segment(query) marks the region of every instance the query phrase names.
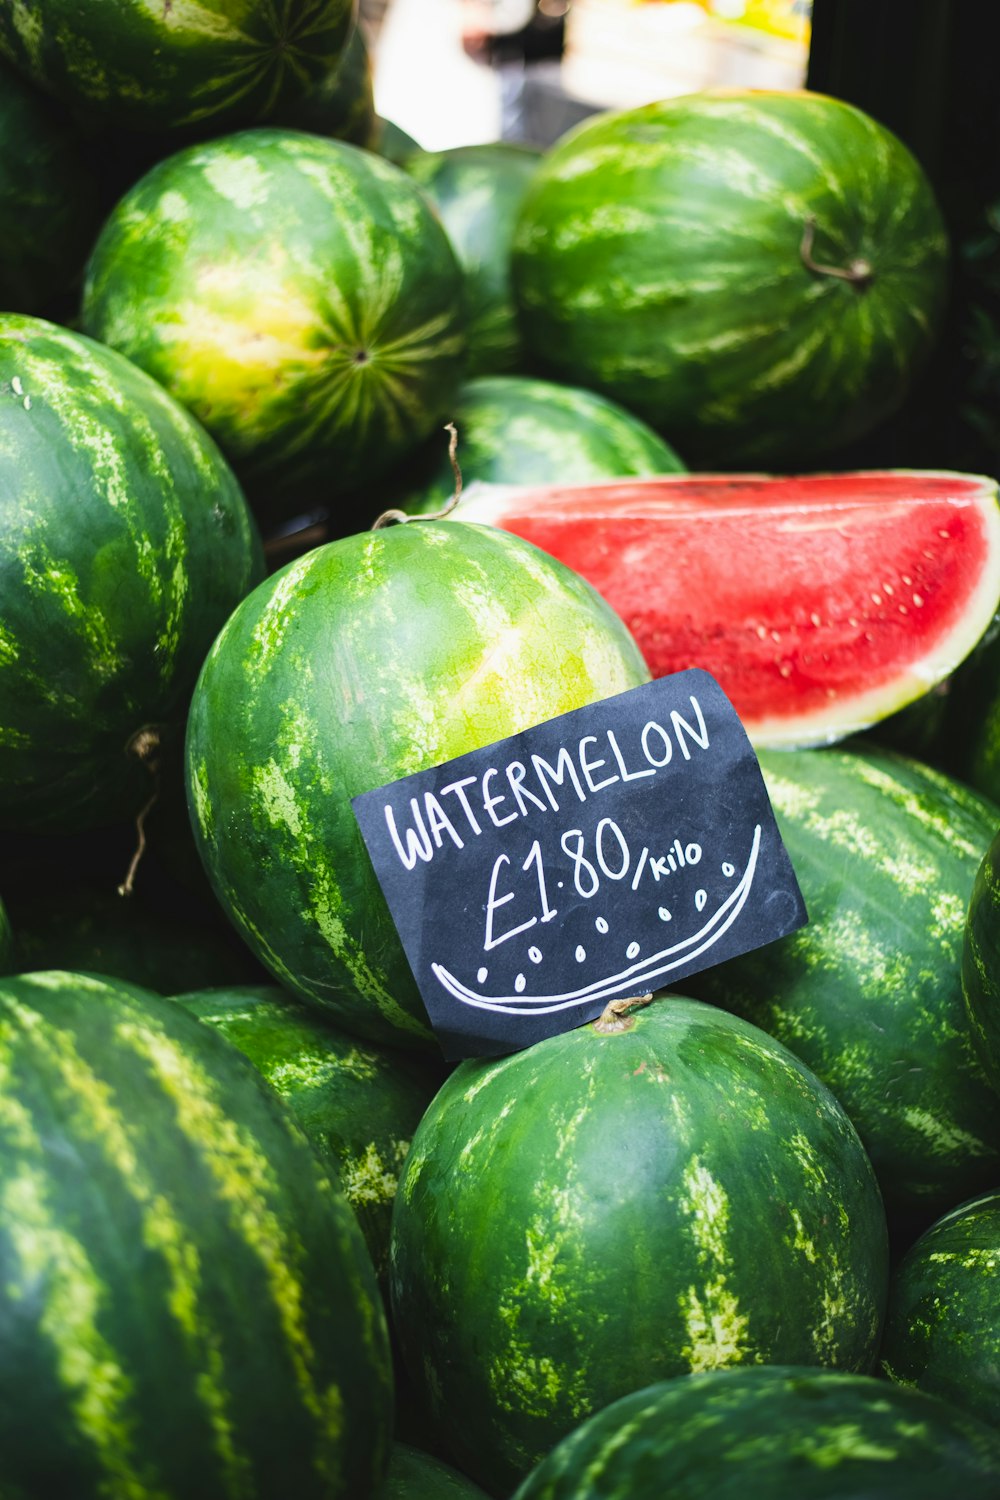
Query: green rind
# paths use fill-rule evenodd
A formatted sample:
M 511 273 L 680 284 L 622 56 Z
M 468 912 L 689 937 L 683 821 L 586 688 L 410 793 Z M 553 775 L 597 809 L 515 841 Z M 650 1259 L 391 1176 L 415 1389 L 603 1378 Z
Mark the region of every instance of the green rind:
M 44 320 L 8 314 L 0 323 L 0 826 L 68 829 L 136 811 L 150 795 L 150 773 L 132 750 L 133 737 L 147 726 L 159 726 L 164 738 L 184 724 L 187 701 L 205 653 L 226 616 L 263 573 L 260 541 L 240 487 L 213 441 L 161 387 L 115 352 Z
M 257 504 L 273 509 L 285 496 L 318 503 L 378 477 L 429 434 L 446 412 L 461 375 L 465 338 L 458 266 L 444 230 L 420 191 L 403 172 L 367 150 L 300 131 L 261 128 L 229 135 L 183 151 L 160 163 L 129 190 L 107 220 L 87 264 L 81 321 L 88 332 L 124 353 L 168 388 L 213 433 Z
M 0 50 L 24 75 L 92 120 L 102 119 L 137 130 L 223 129 L 268 118 L 296 99 L 341 58 L 355 14 L 354 0 L 163 0 L 162 4 L 139 0 L 40 0 L 6 0 L 0 7 Z
M 409 154 L 403 163 L 405 171 L 422 187 L 438 210 L 463 272 L 468 344 L 465 373 L 468 378 L 515 371 L 523 367 L 525 359 L 511 280 L 510 260 L 516 217 L 542 155 L 534 148 L 500 141 L 460 146 L 436 152 L 419 151 Z
M 927 177 L 900 142 L 868 116 L 846 103 L 805 91 L 717 90 L 683 96 L 586 120 L 552 148 L 527 193 L 514 235 L 513 280 L 528 349 L 545 373 L 594 388 L 619 401 L 669 438 L 690 462 L 715 469 L 806 460 L 844 445 L 879 423 L 898 406 L 935 339 L 944 314 L 948 260 L 947 235 Z M 808 269 L 800 250 L 810 216 L 816 219 L 813 261 L 842 268 L 861 258 L 874 274 L 864 285 Z
M 786 1367 L 722 1372 L 656 1384 L 614 1403 L 559 1445 L 517 1491 L 514 1500 L 692 1500 L 872 1500 L 934 1500 L 954 1490 L 971 1500 L 991 1500 L 1000 1486 L 1000 1440 L 988 1429 L 933 1397 L 892 1387 L 866 1376 Z
M 1000 827 L 983 856 L 975 877 L 969 902 L 963 940 L 961 965 L 962 987 L 967 1013 L 980 1059 L 993 1088 L 1000 1093 Z
M 95 183 L 85 166 L 72 127 L 5 63 L 0 63 L 0 220 L 5 228 L 0 246 L 0 306 L 9 311 L 35 313 L 48 311 L 55 298 L 67 292 L 80 276 L 99 223 Z
M 372 62 L 361 26 L 354 25 L 342 56 L 323 78 L 311 86 L 304 96 L 282 111 L 276 123 L 317 134 L 345 140 L 361 147 L 374 149 L 378 135 L 374 106 Z
M 641 657 L 623 625 L 583 580 L 528 544 L 491 528 L 422 522 L 359 534 L 315 549 L 274 574 L 233 613 L 208 654 L 189 714 L 186 752 L 188 799 L 196 841 L 216 894 L 246 941 L 279 982 L 301 998 L 327 1008 L 346 1030 L 372 1040 L 409 1046 L 431 1044 L 430 1025 L 351 808 L 352 797 L 648 679 Z
M 2 900 L 0 900 L 0 974 L 6 973 L 12 965 L 14 950 L 14 937 L 6 908 Z
M 450 414 L 457 433 L 456 457 L 464 486 L 476 481 L 493 484 L 579 483 L 627 475 L 683 472 L 684 466 L 678 456 L 651 428 L 616 403 L 588 390 L 522 376 L 501 375 L 470 380 L 460 387 Z M 455 492 L 455 476 L 448 454 L 448 437 L 443 430 L 426 444 L 423 456 L 434 468 L 424 482 L 410 460 L 397 477 L 397 486 L 404 494 L 403 508 L 416 515 L 441 509 Z
M 392 1205 L 400 1173 L 416 1126 L 444 1076 L 443 1068 L 385 1049 L 366 1048 L 276 986 L 211 988 L 172 997 L 189 1012 L 214 1029 L 245 1054 L 291 1110 L 317 1152 L 340 1183 L 362 1229 L 380 1284 L 386 1282 Z
M 890 1206 L 932 1214 L 986 1186 L 1000 1174 L 1000 1108 L 977 1057 L 963 1002 L 960 969 L 966 910 L 979 862 L 1000 820 L 996 807 L 941 773 L 888 752 L 862 749 L 854 748 L 761 753 L 763 775 L 809 914 L 809 924 L 787 938 L 705 971 L 689 982 L 695 993 L 760 1025 L 794 1051 L 830 1087 L 856 1125 Z
M 414 1137 L 394 1208 L 390 1285 L 394 1325 L 411 1382 L 423 1395 L 431 1430 L 461 1467 L 493 1494 L 503 1495 L 557 1442 L 589 1415 L 638 1386 L 675 1375 L 742 1364 L 785 1362 L 867 1370 L 876 1354 L 888 1272 L 884 1210 L 871 1168 L 845 1112 L 802 1063 L 756 1028 L 697 1002 L 669 997 L 633 1014 L 629 1029 L 603 1035 L 587 1024 L 499 1060 L 461 1063 L 433 1100 Z
M 485 1492 L 477 1485 L 442 1461 L 407 1444 L 397 1441 L 393 1444 L 384 1500 L 485 1500 Z
M 910 1248 L 893 1272 L 880 1362 L 883 1372 L 892 1380 L 944 1398 L 957 1407 L 998 1428 L 1000 1422 L 1000 1192 L 993 1190 L 956 1208 L 933 1224 Z
M 272 1494 L 374 1500 L 387 1466 L 392 1402 L 387 1333 L 372 1271 L 354 1216 L 283 1106 L 237 1051 L 174 1005 L 139 988 L 49 971 L 0 982 L 0 1199 L 0 1483 L 5 1494 L 179 1500 L 236 1500 Z

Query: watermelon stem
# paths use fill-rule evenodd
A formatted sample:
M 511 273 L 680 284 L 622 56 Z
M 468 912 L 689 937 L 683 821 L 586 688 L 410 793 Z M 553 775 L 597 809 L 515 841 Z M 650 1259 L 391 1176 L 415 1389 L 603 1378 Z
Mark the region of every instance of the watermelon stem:
M 856 257 L 844 267 L 833 266 L 817 262 L 812 255 L 816 226 L 816 219 L 814 215 L 809 215 L 806 220 L 800 247 L 800 256 L 807 269 L 817 274 L 829 276 L 845 280 L 860 287 L 869 283 L 874 279 L 874 269 L 870 262 L 862 257 Z
M 455 480 L 455 489 L 452 496 L 443 508 L 436 512 L 413 516 L 399 509 L 390 509 L 379 515 L 373 523 L 371 529 L 380 529 L 391 524 L 400 524 L 414 520 L 424 521 L 442 519 L 451 513 L 459 503 L 462 489 L 462 474 L 456 458 L 458 435 L 454 422 L 448 422 L 443 429 L 450 433 L 448 453 Z
M 156 726 L 144 726 L 131 737 L 126 747 L 126 753 L 134 755 L 146 765 L 153 782 L 153 792 L 136 816 L 137 843 L 124 880 L 117 888 L 119 896 L 127 897 L 133 894 L 136 873 L 146 847 L 145 823 L 148 815 L 158 799 L 160 791 L 159 771 L 160 767 L 159 758 L 160 738 Z
M 650 992 L 642 996 L 625 999 L 618 999 L 608 1002 L 600 1017 L 593 1023 L 593 1029 L 602 1034 L 620 1032 L 632 1029 L 635 1019 L 628 1013 L 634 1008 L 641 1008 L 651 1003 L 654 995 Z

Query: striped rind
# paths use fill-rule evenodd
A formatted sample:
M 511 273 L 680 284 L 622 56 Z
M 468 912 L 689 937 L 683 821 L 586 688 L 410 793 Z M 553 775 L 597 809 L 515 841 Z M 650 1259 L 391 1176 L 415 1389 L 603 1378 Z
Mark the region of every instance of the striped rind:
M 532 476 L 519 484 L 488 484 L 463 498 L 462 516 L 521 534 L 587 577 L 629 625 L 655 677 L 699 665 L 718 678 L 756 746 L 793 748 L 834 742 L 884 719 L 943 683 L 985 637 L 1000 604 L 1000 511 L 997 482 L 991 477 L 929 469 L 787 475 L 705 473 L 573 484 L 571 475 Z
M 0 9 L 0 53 L 42 88 L 94 119 L 143 130 L 221 129 L 268 118 L 299 97 L 341 58 L 355 13 L 354 0 L 164 0 L 88 0 L 85 6 L 70 0 L 8 0 Z
M 948 254 L 945 228 L 928 180 L 910 153 L 883 127 L 851 105 L 811 92 L 719 89 L 602 115 L 569 131 L 550 152 L 528 190 L 516 228 L 511 267 L 528 349 L 546 373 L 600 390 L 633 410 L 668 438 L 690 462 L 724 468 L 764 461 L 799 462 L 838 448 L 876 425 L 898 406 L 936 337 L 944 312 Z M 859 258 L 874 270 L 863 286 L 809 269 L 800 251 L 810 217 L 816 221 L 813 261 L 842 268 Z
M 977 871 L 969 900 L 963 939 L 961 962 L 962 989 L 969 1021 L 980 1060 L 993 1087 L 1000 1092 L 1000 827 L 985 850 Z
M 973 1500 L 990 1500 L 1000 1484 L 1000 1436 L 931 1395 L 895 1388 L 868 1376 L 785 1367 L 728 1371 L 659 1383 L 619 1400 L 558 1445 L 517 1491 L 514 1500 L 663 1500 L 743 1499 L 749 1495 L 775 1500 L 908 1500 L 935 1500 L 954 1487 Z
M 144 990 L 82 975 L 47 970 L 0 983 L 0 1196 L 4 1202 L 0 1232 L 0 1430 L 4 1492 L 165 1500 L 247 1500 L 282 1493 L 351 1500 L 376 1494 L 387 1462 L 392 1409 L 387 1335 L 370 1263 L 349 1208 L 286 1111 L 238 1052 L 175 1006 Z
M 0 253 L 0 305 L 7 311 L 43 313 L 57 296 L 67 292 L 81 272 L 99 223 L 96 190 L 78 147 L 75 131 L 5 63 L 0 62 L 0 219 L 4 227 Z
M 502 1058 L 459 1065 L 436 1095 L 415 1134 L 394 1208 L 390 1282 L 394 1324 L 409 1377 L 422 1394 L 431 1429 L 457 1464 L 495 1494 L 504 1494 L 559 1440 L 592 1413 L 642 1384 L 696 1371 L 773 1361 L 866 1370 L 876 1354 L 887 1276 L 886 1223 L 875 1179 L 852 1125 L 831 1095 L 789 1051 L 744 1022 L 696 1002 L 668 996 L 633 1014 L 629 1030 L 603 1034 L 586 1025 Z
M 680 470 L 683 466 L 678 456 L 650 427 L 618 404 L 585 389 L 519 375 L 494 375 L 468 380 L 460 388 L 450 413 L 457 434 L 456 457 L 464 485 L 476 482 L 493 486 L 585 483 L 612 476 L 661 474 Z M 420 514 L 442 508 L 455 492 L 455 476 L 448 454 L 448 442 L 443 431 L 427 446 L 426 457 L 433 465 L 433 472 L 423 484 L 409 462 L 397 480 L 407 512 Z M 490 514 L 477 515 L 472 509 L 468 518 L 491 522 Z
M 286 493 L 315 503 L 378 476 L 423 440 L 444 414 L 460 379 L 465 340 L 459 269 L 445 231 L 422 193 L 402 171 L 368 151 L 299 131 L 260 128 L 214 139 L 162 161 L 129 190 L 106 221 L 88 263 L 81 316 L 86 331 L 124 353 L 168 388 L 214 435 L 256 500 L 273 508 Z
M 206 989 L 174 996 L 175 1001 L 242 1051 L 288 1106 L 319 1155 L 337 1178 L 360 1224 L 380 1282 L 387 1274 L 391 1210 L 400 1174 L 415 1128 L 443 1077 L 443 1069 L 391 1050 L 367 1047 L 329 1024 L 324 1017 L 276 986 L 244 986 Z
M 900 1384 L 934 1394 L 997 1428 L 1000 1424 L 1000 1293 L 1000 1192 L 992 1190 L 944 1214 L 912 1244 L 893 1271 L 880 1362 L 882 1373 Z
M 436 152 L 416 151 L 406 158 L 403 169 L 422 187 L 438 210 L 464 275 L 468 347 L 465 371 L 468 378 L 519 370 L 525 362 L 511 282 L 510 256 L 516 218 L 527 188 L 539 163 L 541 153 L 533 148 L 500 141 L 454 147 Z
M 352 797 L 648 679 L 639 653 L 621 622 L 583 580 L 528 544 L 497 530 L 454 522 L 416 522 L 341 539 L 306 554 L 266 581 L 233 613 L 209 652 L 193 699 L 187 733 L 187 786 L 195 839 L 218 897 L 251 948 L 283 987 L 330 1010 L 347 1030 L 375 1040 L 413 1045 L 430 1042 L 429 1023 L 350 806 Z
M 140 807 L 150 794 L 149 772 L 129 749 L 133 736 L 147 726 L 159 726 L 165 738 L 183 724 L 186 702 L 205 653 L 232 608 L 263 574 L 260 540 L 239 485 L 212 439 L 159 385 L 111 349 L 41 319 L 9 314 L 0 319 L 0 826 L 78 827 Z
M 372 60 L 360 25 L 354 24 L 343 53 L 336 64 L 301 97 L 292 104 L 279 110 L 275 123 L 344 140 L 369 149 L 376 148 L 377 129 L 374 109 Z
M 393 1445 L 386 1485 L 384 1500 L 486 1500 L 485 1492 L 471 1480 L 438 1458 L 404 1442 L 396 1441 Z
M 854 748 L 761 753 L 760 761 L 769 795 L 809 913 L 809 923 L 790 937 L 711 969 L 689 982 L 696 994 L 745 1016 L 785 1043 L 832 1089 L 858 1129 L 890 1206 L 930 1214 L 991 1184 L 1000 1172 L 1000 1112 L 976 1051 L 961 989 L 961 959 L 967 907 L 979 864 L 1000 822 L 999 809 L 957 782 L 903 756 Z

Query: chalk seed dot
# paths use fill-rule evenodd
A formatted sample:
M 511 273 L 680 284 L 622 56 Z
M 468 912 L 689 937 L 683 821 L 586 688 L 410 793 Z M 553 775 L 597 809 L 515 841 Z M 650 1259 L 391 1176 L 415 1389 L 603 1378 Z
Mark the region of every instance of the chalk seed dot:
M 640 949 L 639 943 L 634 941 L 628 945 L 626 952 L 627 958 L 632 959 L 638 956 Z
M 531 962 L 537 964 L 542 961 L 543 955 L 540 949 L 536 946 L 532 946 L 528 951 L 528 955 Z
M 609 926 L 607 920 L 602 917 L 598 917 L 595 922 L 595 926 L 598 932 L 605 934 L 609 931 Z
M 480 967 L 477 974 L 477 982 L 481 984 L 485 982 L 488 977 L 488 969 L 485 967 Z
M 525 976 L 523 973 L 519 973 L 515 979 L 514 986 L 516 993 L 521 993 L 525 990 L 526 982 Z
M 698 889 L 695 894 L 695 904 L 696 908 L 699 912 L 703 910 L 707 902 L 707 892 L 703 889 Z
M 668 921 L 672 919 L 670 911 L 661 905 L 658 909 L 658 914 L 661 920 Z
M 31 399 L 29 395 L 25 395 L 23 399 L 23 409 L 27 411 L 31 409 Z
M 721 867 L 723 873 L 727 878 L 732 877 L 735 873 L 735 867 L 730 861 L 724 861 Z
M 15 395 L 19 396 L 19 397 L 23 395 L 23 386 L 20 377 L 14 376 L 11 381 L 11 388 Z
M 575 957 L 578 962 L 583 962 L 586 958 L 586 952 L 582 945 L 578 945 L 575 951 Z

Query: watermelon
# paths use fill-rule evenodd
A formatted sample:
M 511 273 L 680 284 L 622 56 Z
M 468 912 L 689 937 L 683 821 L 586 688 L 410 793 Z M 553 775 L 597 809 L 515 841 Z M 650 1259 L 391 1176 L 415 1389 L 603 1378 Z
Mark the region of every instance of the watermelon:
M 969 902 L 963 938 L 961 976 L 966 1009 L 981 1062 L 994 1089 L 1000 1092 L 1000 818 L 976 874 Z
M 554 1036 L 498 1060 L 463 1062 L 450 1074 L 419 1125 L 400 1182 L 393 1215 L 390 1284 L 394 1324 L 406 1368 L 425 1400 L 430 1430 L 442 1439 L 459 1467 L 500 1496 L 578 1423 L 613 1400 L 657 1379 L 729 1365 L 784 1362 L 866 1370 L 876 1354 L 888 1273 L 885 1215 L 871 1167 L 844 1110 L 800 1061 L 756 1028 L 711 1007 L 674 996 L 632 1013 L 623 1030 L 607 1031 L 597 1022 Z
M 429 1023 L 350 806 L 352 797 L 648 679 L 641 657 L 623 625 L 585 581 L 529 544 L 491 528 L 425 521 L 354 535 L 311 550 L 271 576 L 232 615 L 208 654 L 193 698 L 187 732 L 188 796 L 196 842 L 218 898 L 252 949 L 284 988 L 328 1010 L 346 1030 L 372 1040 L 411 1046 L 432 1044 Z
M 1000 513 L 997 483 L 986 477 L 937 471 L 877 471 L 793 476 L 702 474 L 586 484 L 476 490 L 461 500 L 461 517 L 499 526 L 534 542 L 589 579 L 628 624 L 655 677 L 697 665 L 713 673 L 729 696 L 755 745 L 804 746 L 834 741 L 892 714 L 945 679 L 982 638 L 1000 603 Z
M 881 1370 L 892 1380 L 941 1397 L 997 1428 L 1000 1422 L 1000 1191 L 992 1189 L 943 1215 L 912 1244 L 892 1273 L 886 1323 L 880 1355 Z
M 805 91 L 718 89 L 606 113 L 573 128 L 548 152 L 525 197 L 514 235 L 511 272 L 528 350 L 544 374 L 593 387 L 625 405 L 669 438 L 695 467 L 734 468 L 758 463 L 803 464 L 855 440 L 898 408 L 938 336 L 945 308 L 949 251 L 943 221 L 926 174 L 900 141 L 865 113 L 836 99 Z
M 375 137 L 371 148 L 386 159 L 402 167 L 412 153 L 423 149 L 411 134 L 404 130 L 393 121 L 376 113 L 375 120 Z
M 10 311 L 34 313 L 49 311 L 57 299 L 68 293 L 81 274 L 98 222 L 94 181 L 85 164 L 71 124 L 7 65 L 0 61 L 0 221 L 5 227 L 0 249 L 0 307 Z
M 361 26 L 354 25 L 342 55 L 323 77 L 313 84 L 302 97 L 283 110 L 277 123 L 313 133 L 350 141 L 359 146 L 373 149 L 378 137 L 374 106 L 372 61 Z
M 71 973 L 48 971 L 0 981 L 0 1053 L 3 1075 L 0 1166 L 0 1487 L 10 1496 L 144 1496 L 196 1500 L 264 1495 L 375 1500 L 387 1466 L 392 1416 L 392 1391 L 387 1332 L 370 1263 L 351 1211 L 284 1107 L 237 1051 L 177 1006 L 140 988 Z
M 469 377 L 514 371 L 523 366 L 524 356 L 511 283 L 510 258 L 516 215 L 541 157 L 541 151 L 529 146 L 498 141 L 454 147 L 434 152 L 420 150 L 405 157 L 404 169 L 427 193 L 441 217 L 463 271 L 467 320 L 468 351 L 466 373 Z
M 684 469 L 680 459 L 658 435 L 619 405 L 590 391 L 523 376 L 497 375 L 468 380 L 460 387 L 450 413 L 457 435 L 456 456 L 464 485 L 476 481 L 496 486 L 585 483 L 607 477 L 675 472 Z M 404 464 L 396 479 L 406 512 L 419 514 L 441 510 L 455 492 L 455 476 L 443 432 L 429 439 L 422 454 Z
M 444 1076 L 441 1067 L 389 1049 L 366 1047 L 328 1023 L 322 1015 L 274 985 L 206 988 L 174 996 L 175 1001 L 240 1049 L 281 1096 L 327 1166 L 340 1183 L 362 1229 L 381 1284 L 387 1276 L 391 1211 L 399 1174 L 415 1128 Z
M 966 910 L 981 857 L 1000 821 L 1000 809 L 939 772 L 887 751 L 850 748 L 760 754 L 767 789 L 809 913 L 809 924 L 788 937 L 691 977 L 689 987 L 701 997 L 742 1015 L 785 1043 L 831 1088 L 860 1132 L 891 1210 L 929 1218 L 1000 1178 L 1000 1105 L 977 1057 L 961 991 L 961 959 Z
M 1000 1489 L 1000 1437 L 934 1397 L 889 1386 L 868 1376 L 784 1366 L 711 1373 L 662 1382 L 624 1397 L 581 1425 L 548 1456 L 517 1491 L 514 1500 L 684 1500 L 900 1500 L 937 1500 L 954 1489 L 969 1500 L 993 1500 Z
M 0 827 L 79 828 L 137 811 L 150 796 L 159 749 L 185 722 L 187 702 L 204 655 L 230 611 L 262 574 L 261 543 L 238 482 L 209 436 L 159 385 L 115 352 L 43 320 L 8 313 L 0 320 Z
M 392 1446 L 387 1482 L 383 1500 L 486 1500 L 485 1493 L 477 1485 L 442 1461 L 410 1445 L 397 1440 Z
M 42 88 L 90 118 L 141 131 L 226 128 L 271 117 L 334 66 L 343 53 L 355 12 L 353 0 L 286 0 L 280 7 L 269 0 L 166 0 L 162 4 L 139 0 L 34 0 L 28 6 L 14 2 L 0 6 L 0 53 Z
M 159 163 L 127 192 L 105 223 L 87 266 L 82 312 L 84 330 L 122 352 L 166 386 L 215 436 L 259 507 L 280 508 L 287 496 L 323 502 L 389 469 L 443 420 L 461 376 L 465 321 L 457 288 L 461 276 L 447 236 L 420 190 L 400 169 L 350 144 L 291 130 L 261 128 L 229 135 L 188 148 Z

